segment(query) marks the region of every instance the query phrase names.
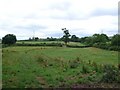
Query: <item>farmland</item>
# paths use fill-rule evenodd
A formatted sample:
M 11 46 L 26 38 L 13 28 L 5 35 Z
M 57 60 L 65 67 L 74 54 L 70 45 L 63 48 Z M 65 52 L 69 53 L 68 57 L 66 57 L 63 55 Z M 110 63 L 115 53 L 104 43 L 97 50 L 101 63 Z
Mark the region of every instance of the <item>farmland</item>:
M 36 88 L 55 87 L 70 87 L 79 84 L 91 84 L 98 83 L 102 80 L 102 76 L 104 73 L 102 70 L 105 64 L 106 65 L 112 65 L 116 68 L 118 64 L 118 52 L 116 51 L 109 51 L 91 47 L 85 48 L 77 48 L 59 47 L 55 47 L 45 46 L 47 47 L 41 46 L 37 47 L 33 46 L 30 47 L 26 46 L 11 46 L 13 47 L 9 47 L 3 48 L 2 53 L 3 61 L 2 59 L 3 69 L 3 88 L 15 88 L 19 87 L 24 88 Z M 110 87 L 110 86 L 111 85 L 107 86 Z

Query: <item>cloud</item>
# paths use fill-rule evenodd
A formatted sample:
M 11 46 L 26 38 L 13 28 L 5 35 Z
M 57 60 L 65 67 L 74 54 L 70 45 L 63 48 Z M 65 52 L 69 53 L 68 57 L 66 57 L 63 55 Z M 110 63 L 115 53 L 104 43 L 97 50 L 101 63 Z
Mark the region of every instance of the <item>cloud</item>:
M 43 30 L 47 28 L 48 27 L 37 25 L 27 25 L 25 26 L 16 26 L 13 28 L 19 29 L 28 30 L 32 31 L 30 30 L 41 30 L 42 29 Z
M 54 10 L 66 11 L 70 9 L 71 5 L 72 4 L 68 1 L 63 1 L 65 2 L 58 2 L 53 4 L 48 8 Z
M 117 33 L 118 23 L 118 17 L 117 13 L 118 9 L 118 0 L 70 0 L 42 0 L 44 1 L 38 0 L 0 0 L 0 37 L 2 37 L 7 34 L 10 33 L 12 33 L 16 35 L 19 39 L 22 38 L 28 38 L 33 36 L 33 30 L 35 30 L 35 36 L 38 36 L 39 38 L 52 37 L 58 37 L 62 36 L 62 33 L 61 28 L 65 28 L 66 27 L 70 32 L 72 36 L 74 34 L 81 37 L 82 36 L 86 36 L 91 35 L 95 33 L 101 33 L 101 29 L 102 30 L 108 35 L 111 35 Z
M 103 16 L 107 15 L 108 17 L 108 15 L 113 16 L 117 16 L 118 15 L 118 11 L 117 8 L 111 8 L 107 9 L 103 8 L 98 8 L 94 10 L 91 14 L 91 16 Z

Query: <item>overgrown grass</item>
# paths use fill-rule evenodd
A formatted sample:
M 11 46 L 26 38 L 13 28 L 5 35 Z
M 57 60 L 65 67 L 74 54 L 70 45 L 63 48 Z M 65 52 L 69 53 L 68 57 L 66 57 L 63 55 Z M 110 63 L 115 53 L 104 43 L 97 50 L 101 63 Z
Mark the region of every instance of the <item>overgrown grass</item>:
M 8 88 L 6 87 L 13 88 L 19 87 L 22 88 L 35 88 L 54 87 L 71 87 L 71 85 L 78 84 L 97 83 L 99 83 L 102 79 L 104 74 L 103 67 L 104 69 L 104 64 L 107 64 L 114 65 L 116 68 L 118 63 L 117 52 L 113 51 L 108 51 L 95 48 L 78 48 L 80 49 L 75 48 L 71 48 L 53 47 L 20 47 L 16 46 L 18 47 L 8 47 L 3 49 L 3 62 L 2 60 L 3 66 L 3 88 Z

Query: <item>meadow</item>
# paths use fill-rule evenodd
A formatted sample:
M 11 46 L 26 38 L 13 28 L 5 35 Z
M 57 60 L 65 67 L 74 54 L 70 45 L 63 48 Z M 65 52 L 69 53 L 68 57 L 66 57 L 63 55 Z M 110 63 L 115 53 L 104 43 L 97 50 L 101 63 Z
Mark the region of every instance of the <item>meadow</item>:
M 31 46 L 35 46 L 33 45 L 40 46 L 53 46 L 64 45 L 64 42 L 62 41 L 17 41 L 17 43 L 15 44 L 19 45 L 24 46 L 22 45 Z M 84 44 L 80 43 L 73 42 L 69 42 L 68 45 L 73 46 L 86 46 Z
M 109 51 L 101 49 L 91 47 L 83 48 L 78 48 L 58 47 L 51 47 L 45 46 L 47 47 L 39 46 L 38 47 L 32 46 L 31 47 L 25 46 L 10 46 L 12 47 L 7 47 L 2 49 L 2 66 L 3 72 L 2 70 L 3 76 L 2 75 L 3 81 L 3 88 L 32 88 L 61 87 L 73 87 L 77 85 L 84 84 L 95 84 L 101 82 L 102 79 L 104 74 L 103 69 L 105 65 L 111 65 L 115 67 L 116 68 L 118 64 L 118 52 L 116 51 Z M 111 85 L 107 86 L 111 88 Z

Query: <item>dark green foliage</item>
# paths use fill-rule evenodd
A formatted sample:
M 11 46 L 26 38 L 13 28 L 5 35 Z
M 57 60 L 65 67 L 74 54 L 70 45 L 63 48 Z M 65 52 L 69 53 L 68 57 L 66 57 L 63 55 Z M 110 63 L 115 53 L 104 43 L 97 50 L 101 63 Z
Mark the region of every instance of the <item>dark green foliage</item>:
M 109 37 L 105 34 L 94 34 L 94 35 L 89 37 L 85 37 L 80 39 L 81 43 L 83 43 L 89 46 L 92 46 L 98 48 L 109 50 L 120 51 L 120 35 L 118 34 L 114 35 L 110 40 Z
M 75 36 L 77 35 L 72 35 L 71 37 L 71 41 L 74 42 L 78 42 L 79 41 L 79 37 Z
M 79 57 L 78 56 L 75 60 L 70 62 L 70 68 L 76 68 L 82 63 L 82 59 L 81 61 Z
M 69 37 L 72 35 L 70 35 L 68 30 L 65 28 L 62 29 L 64 33 L 63 38 L 62 38 L 65 43 L 66 47 L 68 45 L 66 44 L 70 41 Z
M 77 46 L 67 45 L 67 47 L 76 48 L 82 48 L 91 47 L 89 45 L 83 46 Z
M 109 50 L 120 51 L 120 46 L 111 46 L 110 45 Z
M 97 45 L 101 43 L 105 43 L 109 41 L 109 39 L 107 35 L 105 34 L 94 34 L 93 36 L 81 38 L 81 42 L 86 44 L 90 46 L 93 46 L 94 44 L 98 44 Z
M 61 77 L 58 77 L 55 79 L 61 82 L 64 82 L 64 77 L 60 76 Z
M 113 36 L 111 42 L 112 46 L 120 46 L 120 35 L 118 34 L 117 34 Z
M 50 41 L 55 41 L 59 40 L 59 39 L 51 37 L 52 38 L 47 37 L 47 40 Z
M 15 35 L 11 34 L 7 34 L 6 36 L 2 38 L 2 43 L 5 44 L 12 45 L 10 44 L 15 44 L 17 40 Z
M 84 65 L 82 67 L 82 73 L 87 74 L 85 73 L 89 73 L 88 67 Z
M 118 65 L 118 69 L 120 70 L 120 62 Z
M 120 74 L 118 70 L 115 66 L 111 65 L 105 65 L 103 69 L 103 71 L 104 73 L 101 81 L 107 83 L 112 83 L 120 81 L 118 80 L 119 76 L 119 74 Z
M 88 37 L 82 37 L 81 39 L 80 37 L 80 42 L 83 43 L 87 42 L 86 41 L 86 38 L 90 38 Z
M 76 62 L 71 62 L 70 64 L 70 68 L 77 68 L 78 67 L 78 63 Z
M 22 44 L 20 43 L 15 44 L 18 46 L 57 46 L 62 47 L 63 44 L 61 43 L 56 43 L 52 42 L 54 43 L 38 43 L 34 44 L 30 43 L 23 43 Z
M 35 37 L 34 40 L 37 41 L 40 39 L 37 37 Z
M 92 65 L 93 65 L 96 72 L 98 72 L 98 66 L 96 62 L 93 62 Z
M 91 37 L 93 37 L 93 43 L 106 43 L 109 39 L 107 35 L 105 34 L 95 34 Z

